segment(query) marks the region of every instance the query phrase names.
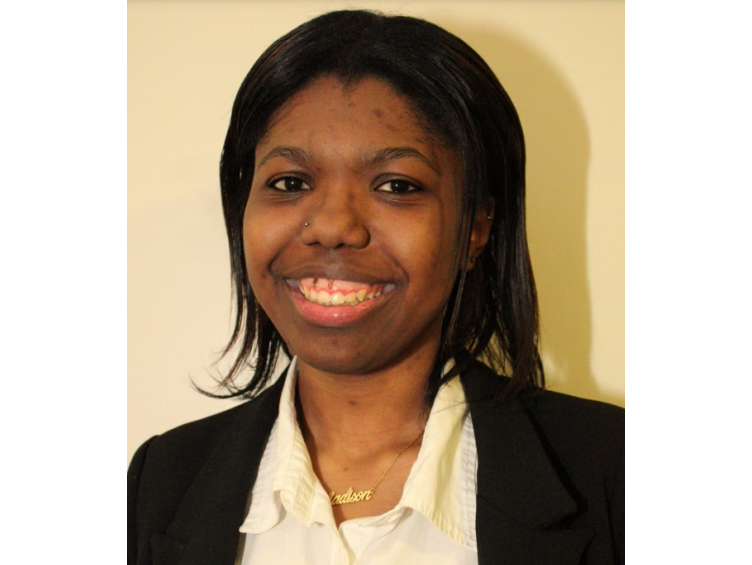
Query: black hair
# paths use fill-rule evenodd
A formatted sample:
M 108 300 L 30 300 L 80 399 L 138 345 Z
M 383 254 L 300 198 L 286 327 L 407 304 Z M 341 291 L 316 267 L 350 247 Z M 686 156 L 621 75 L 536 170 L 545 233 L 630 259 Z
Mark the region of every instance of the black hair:
M 465 258 L 473 219 L 493 202 L 494 213 L 488 243 L 471 271 L 461 268 L 443 322 L 441 344 L 430 381 L 433 392 L 439 388 L 440 369 L 449 358 L 460 356 L 481 358 L 499 372 L 511 378 L 506 394 L 543 388 L 544 378 L 538 347 L 538 310 L 536 292 L 528 251 L 525 224 L 525 146 L 520 121 L 510 98 L 483 59 L 462 40 L 435 25 L 420 19 L 362 11 L 336 11 L 309 20 L 272 44 L 254 64 L 241 86 L 235 100 L 220 163 L 220 181 L 225 221 L 229 241 L 236 316 L 234 330 L 224 353 L 239 348 L 228 374 L 220 382 L 228 396 L 255 396 L 272 378 L 280 350 L 289 353 L 285 342 L 255 298 L 247 275 L 243 244 L 243 217 L 254 173 L 256 147 L 269 128 L 276 111 L 295 94 L 320 76 L 335 76 L 348 85 L 366 77 L 380 78 L 409 100 L 430 132 L 460 153 L 462 169 L 461 218 L 465 218 L 457 255 Z M 237 383 L 238 374 L 250 363 L 254 371 L 246 384 Z

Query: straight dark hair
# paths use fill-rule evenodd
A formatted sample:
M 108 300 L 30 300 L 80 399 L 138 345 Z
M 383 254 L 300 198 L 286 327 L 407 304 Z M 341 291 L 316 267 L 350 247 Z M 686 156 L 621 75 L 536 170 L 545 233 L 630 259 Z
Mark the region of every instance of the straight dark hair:
M 289 355 L 285 342 L 255 298 L 248 279 L 243 246 L 243 216 L 253 178 L 256 146 L 267 131 L 277 110 L 295 94 L 316 79 L 329 74 L 350 85 L 365 77 L 381 78 L 409 101 L 429 133 L 460 152 L 462 168 L 461 218 L 466 219 L 460 231 L 456 261 L 466 257 L 472 221 L 483 210 L 494 210 L 489 241 L 472 270 L 460 269 L 443 322 L 441 343 L 431 377 L 429 394 L 437 390 L 442 381 L 440 371 L 448 359 L 481 358 L 498 372 L 511 378 L 504 395 L 543 388 L 544 376 L 538 348 L 538 304 L 527 244 L 525 221 L 525 154 L 523 134 L 516 110 L 501 84 L 482 58 L 460 39 L 437 26 L 420 19 L 362 11 L 337 11 L 314 18 L 277 40 L 257 60 L 243 82 L 235 100 L 220 163 L 221 194 L 229 243 L 236 314 L 234 329 L 224 353 L 240 348 L 230 369 L 220 383 L 226 394 L 212 396 L 253 397 L 270 381 L 281 349 Z M 248 382 L 238 383 L 239 373 L 250 364 L 254 373 Z

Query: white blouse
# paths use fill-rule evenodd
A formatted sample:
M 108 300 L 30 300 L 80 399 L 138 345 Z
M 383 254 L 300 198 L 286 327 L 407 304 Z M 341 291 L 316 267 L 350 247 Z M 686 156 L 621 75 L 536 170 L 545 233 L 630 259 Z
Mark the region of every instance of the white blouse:
M 280 402 L 278 419 L 273 428 L 260 463 L 258 474 L 251 495 L 249 511 L 239 531 L 246 536 L 237 562 L 243 565 L 282 563 L 289 565 L 392 565 L 396 563 L 415 565 L 478 565 L 475 527 L 477 456 L 473 427 L 459 378 L 454 378 L 440 389 L 428 418 L 420 451 L 405 484 L 401 500 L 393 509 L 381 515 L 344 521 L 337 527 L 328 496 L 315 474 L 295 413 L 296 358 L 288 370 Z

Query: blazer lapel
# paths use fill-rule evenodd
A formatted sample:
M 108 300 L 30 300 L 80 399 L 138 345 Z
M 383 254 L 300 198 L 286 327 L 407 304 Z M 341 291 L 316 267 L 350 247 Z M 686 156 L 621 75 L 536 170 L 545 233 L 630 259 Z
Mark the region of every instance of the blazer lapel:
M 480 565 L 509 563 L 520 564 L 558 563 L 562 565 L 578 563 L 593 534 L 590 529 L 562 529 L 560 521 L 577 513 L 577 505 L 562 483 L 549 459 L 526 410 L 518 400 L 511 400 L 499 406 L 491 401 L 508 382 L 480 363 L 472 362 L 462 373 L 462 381 L 470 408 L 475 433 L 478 458 L 476 532 Z
M 248 496 L 254 482 L 267 440 L 277 416 L 280 396 L 284 379 L 284 374 L 277 382 L 239 412 L 236 419 L 223 435 L 219 444 L 192 484 L 165 535 L 155 535 L 151 541 L 155 565 L 234 565 L 239 541 L 239 528 L 243 521 Z

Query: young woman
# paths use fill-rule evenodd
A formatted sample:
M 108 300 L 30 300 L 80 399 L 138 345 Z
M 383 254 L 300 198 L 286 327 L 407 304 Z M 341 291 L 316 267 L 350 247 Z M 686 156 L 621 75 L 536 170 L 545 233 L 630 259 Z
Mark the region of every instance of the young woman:
M 623 410 L 546 391 L 537 346 L 537 302 L 526 242 L 524 215 L 524 141 L 513 103 L 482 59 L 462 41 L 427 21 L 355 11 L 328 13 L 301 26 L 273 44 L 253 66 L 237 95 L 221 160 L 221 187 L 236 291 L 237 320 L 230 346 L 239 345 L 238 358 L 223 384 L 229 395 L 251 399 L 232 410 L 176 429 L 147 441 L 134 456 L 129 472 L 129 563 L 286 563 L 469 563 L 622 563 L 624 558 Z M 281 350 L 293 359 L 283 377 L 270 383 Z M 250 380 L 241 383 L 240 372 L 250 362 L 254 370 Z

